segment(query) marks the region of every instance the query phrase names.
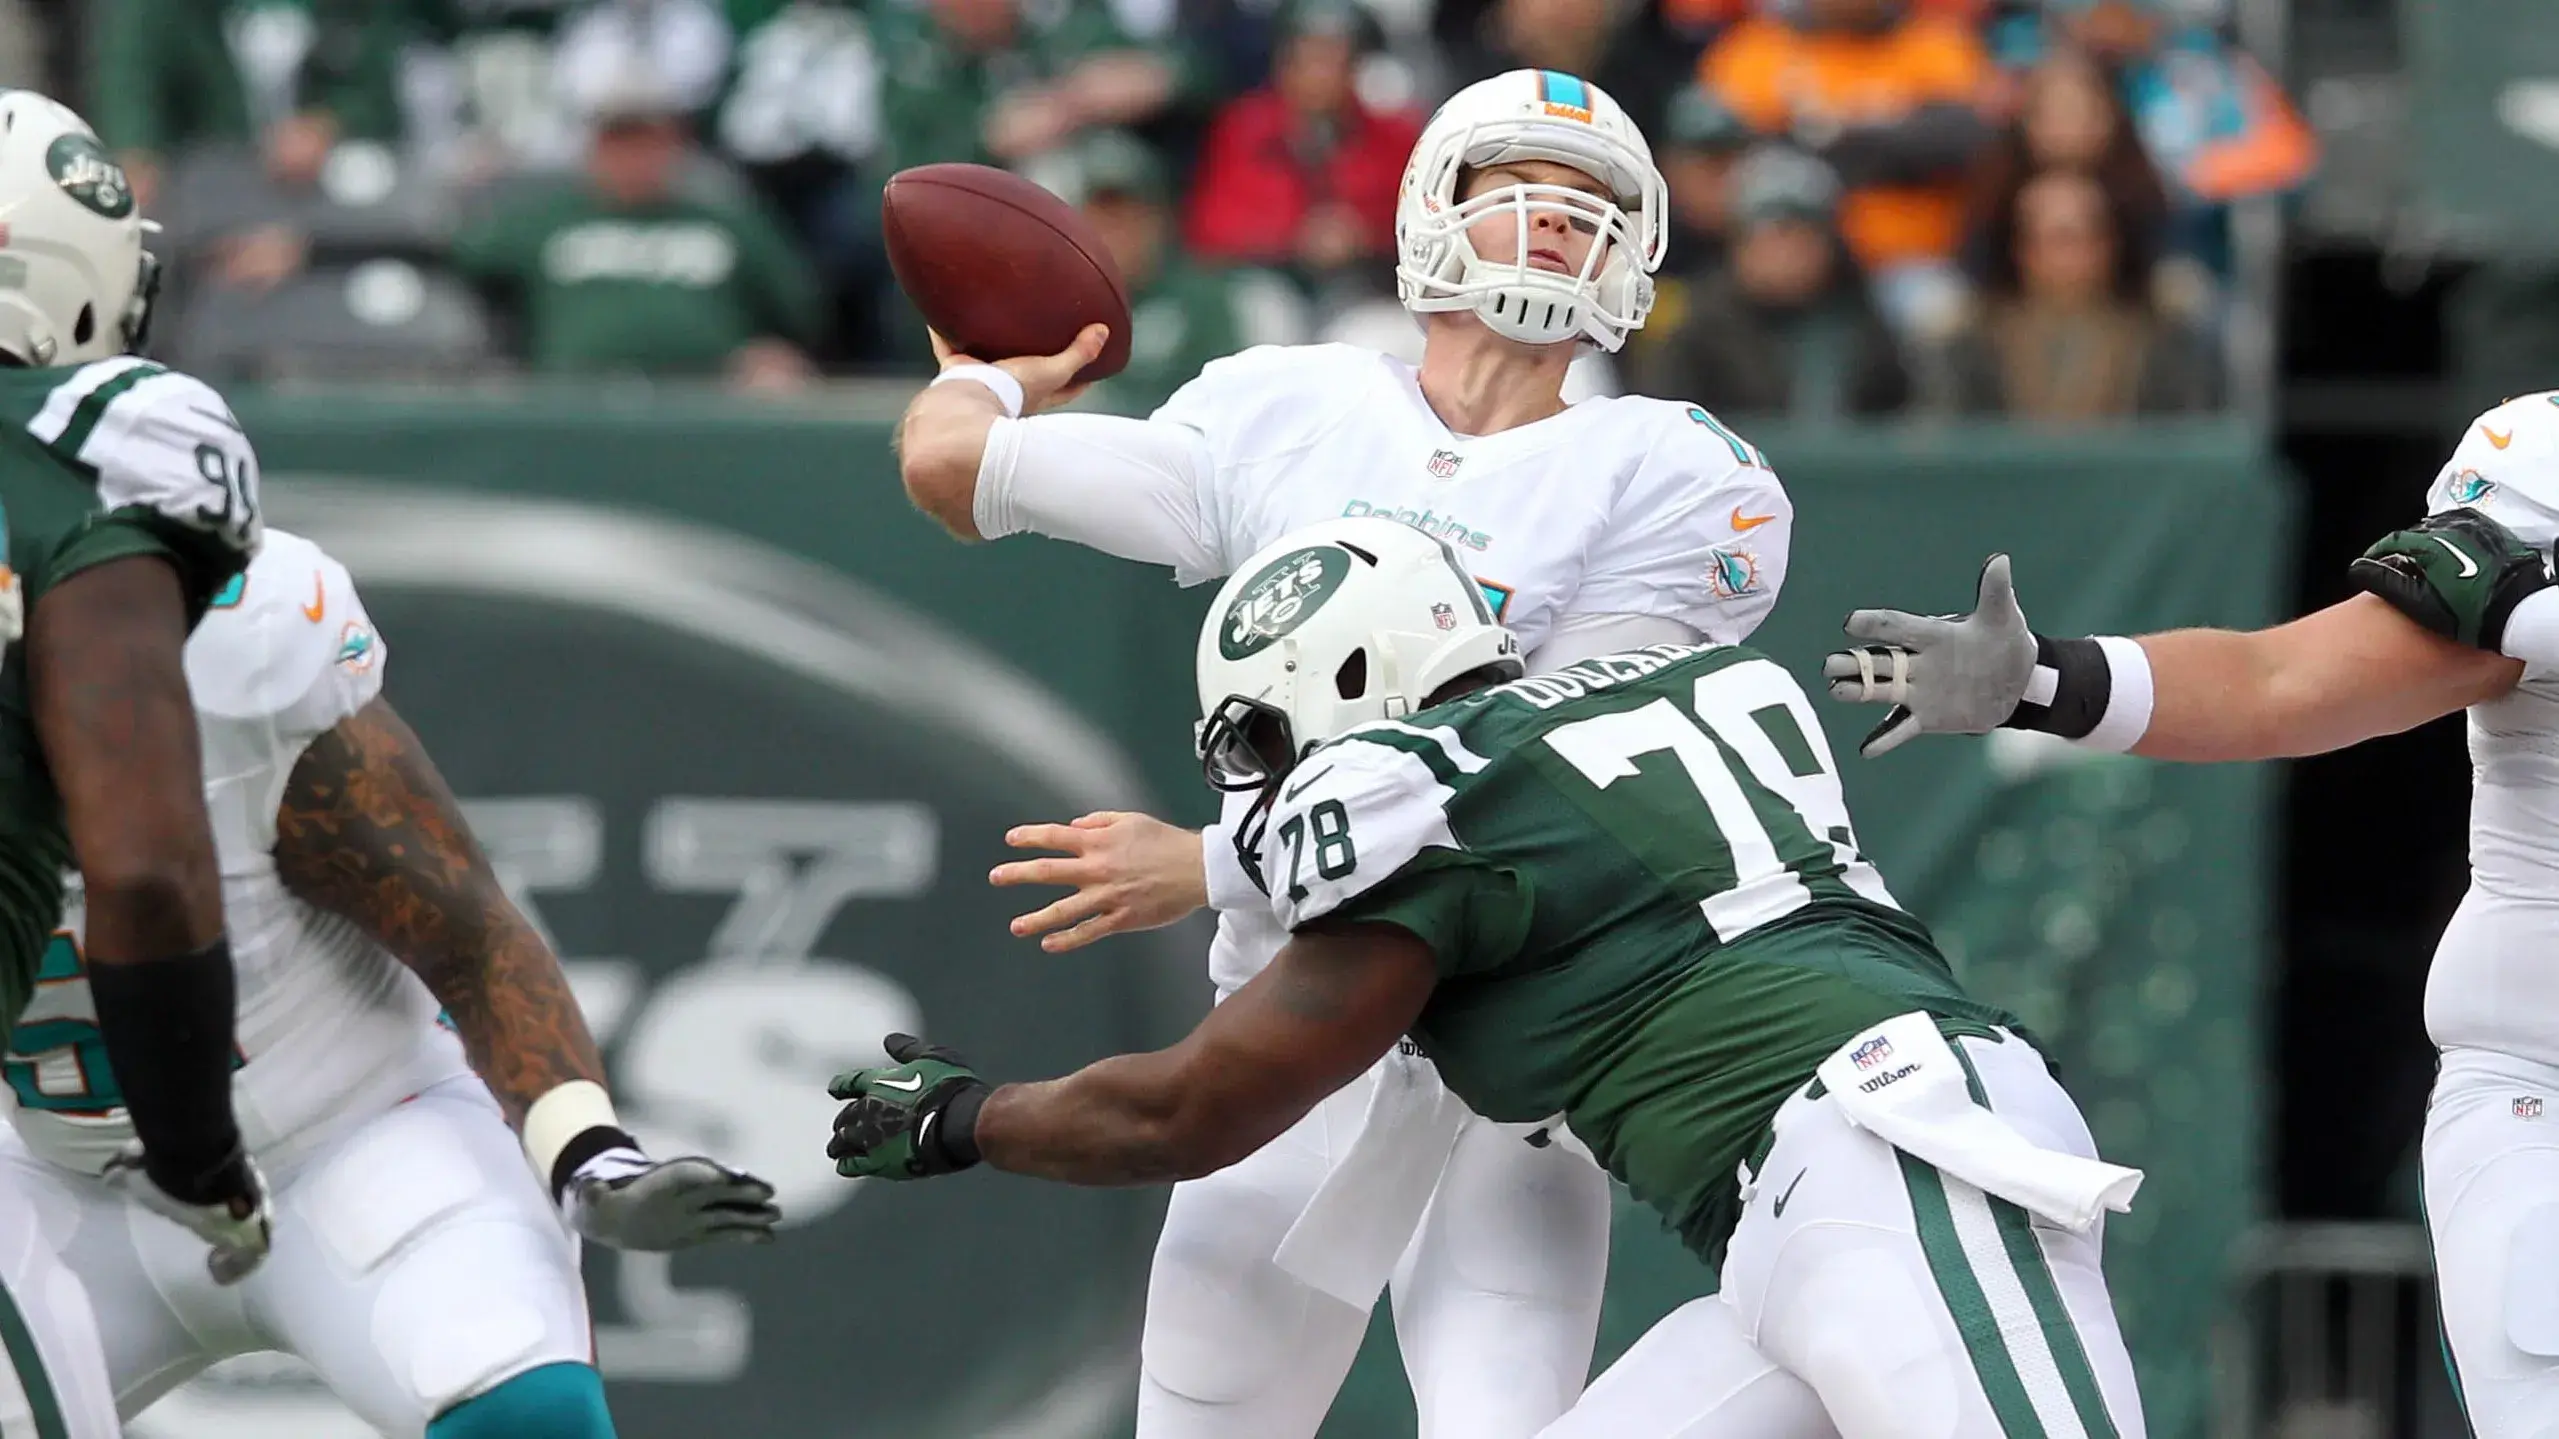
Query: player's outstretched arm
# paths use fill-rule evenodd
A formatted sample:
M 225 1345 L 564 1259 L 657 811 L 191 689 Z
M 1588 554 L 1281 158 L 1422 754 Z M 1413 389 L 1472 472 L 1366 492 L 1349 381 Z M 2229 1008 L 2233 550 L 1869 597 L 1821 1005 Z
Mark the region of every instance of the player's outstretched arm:
M 963 540 L 985 539 L 975 517 L 977 479 L 996 420 L 1035 413 L 1046 406 L 1071 400 L 1081 389 L 1070 385 L 1074 376 L 1099 355 L 1108 337 L 1108 326 L 1088 325 L 1070 348 L 1055 356 L 1014 359 L 991 364 L 952 351 L 938 335 L 932 337 L 941 374 L 909 403 L 894 434 L 902 481 L 912 503 Z
M 625 1248 L 670 1249 L 724 1238 L 763 1238 L 778 1219 L 767 1184 L 701 1158 L 652 1163 L 618 1122 L 605 1091 L 603 1063 L 557 957 L 502 888 L 449 788 L 418 738 L 385 701 L 376 699 L 314 740 L 295 765 L 279 810 L 275 861 L 285 888 L 310 904 L 350 920 L 419 976 L 458 1029 L 470 1061 L 519 1131 L 551 1190 L 591 1239 Z
M 1177 922 L 1210 903 L 1202 835 L 1140 813 L 1106 811 L 1084 815 L 1066 825 L 1042 824 L 1018 826 L 1006 833 L 1006 844 L 1017 849 L 1060 851 L 1059 857 L 1012 861 L 994 868 L 989 876 L 992 885 L 1069 885 L 1075 892 L 1011 921 L 1011 932 L 1018 937 L 1040 936 L 1044 951 L 1062 954 L 1114 934 L 1159 928 Z
M 268 1215 L 263 1185 L 246 1152 L 229 1102 L 236 994 L 222 911 L 219 867 L 205 806 L 197 724 L 182 662 L 190 621 L 179 576 L 168 560 L 144 554 L 102 562 L 66 578 L 37 601 L 28 627 L 27 652 L 35 727 L 59 792 L 87 900 L 86 950 L 98 1022 L 142 1149 L 117 1179 L 134 1197 L 187 1225 L 214 1245 L 213 1273 L 227 1283 L 253 1270 L 267 1251 Z
M 1317 924 L 1300 930 L 1261 974 L 1210 1013 L 1188 1037 L 1164 1051 L 1107 1058 L 1059 1080 L 988 1088 L 956 1055 L 898 1035 L 890 1041 L 891 1066 L 854 1071 L 838 1079 L 831 1092 L 850 1101 L 839 1115 L 829 1153 L 847 1177 L 917 1178 L 985 1164 L 1014 1172 L 1092 1187 L 1169 1183 L 1211 1174 L 1257 1151 L 1378 1060 L 1409 1030 L 1433 992 L 1437 973 L 1430 949 L 1405 931 L 1385 926 Z
M 2156 758 L 2196 762 L 2284 758 L 2323 753 L 2406 730 L 2508 692 L 2522 675 L 2522 662 L 2438 638 L 2375 596 L 2364 594 L 2273 629 L 2248 633 L 2208 630 L 2174 631 L 2142 637 L 2138 642 L 2150 664 L 2154 694 L 2150 722 L 2132 752 Z
M 1986 564 L 1975 610 L 1956 619 L 1868 609 L 1850 615 L 1847 632 L 1865 645 L 1827 657 L 1824 673 L 1834 698 L 1895 706 L 1860 750 L 1877 755 L 1920 733 L 1981 733 L 2001 727 L 2041 730 L 2098 748 L 2193 762 L 2257 760 L 2321 753 L 2407 729 L 2507 692 L 2522 675 L 2523 663 L 2438 636 L 2370 593 L 2264 632 L 2188 629 L 2138 638 L 2055 639 L 2031 632 L 2011 586 L 2005 555 Z

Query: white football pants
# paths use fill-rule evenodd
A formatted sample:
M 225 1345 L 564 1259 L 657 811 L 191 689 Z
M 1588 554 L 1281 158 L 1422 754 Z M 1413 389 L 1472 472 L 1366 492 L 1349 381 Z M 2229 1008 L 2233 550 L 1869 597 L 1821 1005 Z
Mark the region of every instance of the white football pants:
M 38 1439 L 59 1434 L 71 1439 L 115 1439 L 121 1432 L 98 1328 L 89 1298 L 80 1281 L 62 1262 L 34 1207 L 22 1196 L 0 1188 L 0 1439 Z
M 2477 1439 L 2536 1439 L 2559 1435 L 2559 1068 L 2483 1050 L 2455 1048 L 2444 1051 L 2425 1122 L 2421 1157 L 2425 1213 L 2434 1251 L 2442 1319 L 2459 1393 Z
M 0 1130 L 0 1196 L 36 1209 L 46 1241 L 86 1286 L 104 1342 L 112 1407 L 129 1417 L 217 1361 L 244 1353 L 278 1350 L 302 1358 L 352 1411 L 393 1439 L 418 1439 L 435 1415 L 524 1371 L 552 1363 L 593 1361 L 576 1244 L 546 1197 L 495 1102 L 476 1078 L 458 1078 L 331 1137 L 268 1171 L 276 1216 L 273 1249 L 259 1270 L 234 1288 L 212 1283 L 203 1243 L 172 1223 L 129 1204 L 102 1182 L 39 1160 L 13 1131 Z
M 1608 1370 L 1545 1439 L 1988 1439 L 2033 1434 L 2059 1439 L 2141 1439 L 2145 1431 L 2133 1372 L 2100 1270 L 2101 1231 L 2075 1235 L 1912 1158 L 1846 1121 L 1833 1100 L 1796 1094 L 1780 1110 L 1776 1141 L 1757 1170 L 1726 1259 L 1720 1292 L 1676 1310 Z M 1992 1107 L 2038 1146 L 2093 1157 L 2096 1151 L 2080 1114 L 2030 1045 L 2014 1038 L 1955 1040 L 1972 1063 Z
M 1398 1341 L 1417 1403 L 1420 1439 L 1525 1439 L 1572 1405 L 1588 1376 L 1606 1270 L 1611 1196 L 1606 1176 L 1586 1158 L 1560 1144 L 1541 1148 L 1476 1118 L 1464 1130 L 1390 1285 Z M 1175 1186 L 1154 1260 L 1144 1332 L 1137 1439 L 1308 1439 L 1316 1433 L 1359 1349 L 1370 1313 L 1299 1282 L 1273 1261 L 1281 1241 L 1361 1128 L 1374 1074 L 1345 1087 L 1256 1155 L 1213 1176 Z

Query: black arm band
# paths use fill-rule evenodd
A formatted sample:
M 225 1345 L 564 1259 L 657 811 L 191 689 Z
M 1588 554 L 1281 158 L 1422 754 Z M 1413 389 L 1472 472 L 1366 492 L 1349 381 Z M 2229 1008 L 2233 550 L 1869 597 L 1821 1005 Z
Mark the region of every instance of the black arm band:
M 981 1162 L 982 1156 L 973 1134 L 980 1109 L 993 1088 L 983 1083 L 972 1083 L 963 1088 L 943 1106 L 932 1137 L 952 1171 L 966 1169 Z
M 2037 634 L 2037 658 L 2028 696 L 2044 696 L 2042 703 L 2033 698 L 2021 701 L 2001 727 L 2041 731 L 2072 739 L 2085 739 L 2106 716 L 2112 697 L 2112 666 L 2101 645 L 2093 638 L 2056 639 Z
M 550 1190 L 556 1202 L 564 1194 L 579 1169 L 591 1158 L 615 1148 L 641 1149 L 638 1141 L 623 1129 L 607 1125 L 596 1125 L 581 1131 L 567 1141 L 554 1160 L 549 1178 Z
M 119 963 L 91 962 L 88 980 L 106 1053 L 143 1151 L 146 1175 L 165 1193 L 188 1204 L 210 1204 L 237 1196 L 243 1144 L 231 1105 L 236 987 L 227 936 L 187 955 Z

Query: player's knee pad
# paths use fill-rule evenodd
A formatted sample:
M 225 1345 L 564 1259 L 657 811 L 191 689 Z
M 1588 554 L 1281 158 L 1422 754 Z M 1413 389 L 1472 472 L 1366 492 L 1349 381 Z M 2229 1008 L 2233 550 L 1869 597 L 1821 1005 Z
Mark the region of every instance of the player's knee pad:
M 528 1370 L 446 1410 L 427 1427 L 427 1439 L 616 1439 L 599 1372 L 588 1364 L 555 1363 Z

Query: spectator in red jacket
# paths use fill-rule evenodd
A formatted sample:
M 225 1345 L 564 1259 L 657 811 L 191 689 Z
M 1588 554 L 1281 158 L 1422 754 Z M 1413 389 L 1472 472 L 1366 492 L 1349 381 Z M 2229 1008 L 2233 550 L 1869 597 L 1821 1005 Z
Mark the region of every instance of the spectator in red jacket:
M 1212 123 L 1193 181 L 1186 226 L 1190 248 L 1206 259 L 1295 268 L 1312 280 L 1392 254 L 1397 186 L 1422 122 L 1414 113 L 1372 111 L 1356 95 L 1354 79 L 1362 55 L 1376 40 L 1368 17 L 1347 0 L 1299 0 L 1287 17 L 1268 86 L 1229 102 Z

